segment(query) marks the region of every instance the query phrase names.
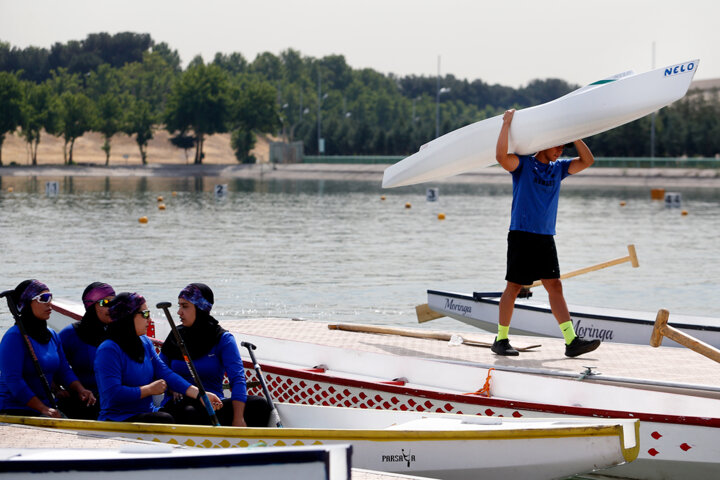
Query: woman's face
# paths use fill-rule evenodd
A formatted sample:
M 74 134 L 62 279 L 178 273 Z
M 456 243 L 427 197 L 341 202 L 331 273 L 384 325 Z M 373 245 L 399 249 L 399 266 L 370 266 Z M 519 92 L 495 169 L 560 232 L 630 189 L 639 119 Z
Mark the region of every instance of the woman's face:
M 196 312 L 195 305 L 183 298 L 179 298 L 178 303 L 179 307 L 178 314 L 181 320 L 182 325 L 189 328 L 194 324 L 196 317 Z
M 143 303 L 139 309 L 134 316 L 134 323 L 136 334 L 139 336 L 145 335 L 147 332 L 147 328 L 150 318 L 146 303 Z M 143 317 L 143 312 L 147 312 L 147 318 Z
M 32 313 L 35 317 L 41 320 L 48 320 L 52 311 L 52 302 L 42 303 L 37 299 L 33 299 L 30 304 Z M 44 290 L 38 296 L 51 293 L 47 290 Z
M 111 295 L 104 298 L 96 302 L 95 302 L 94 306 L 97 316 L 102 323 L 107 324 L 112 323 L 109 312 L 108 302 L 115 297 Z

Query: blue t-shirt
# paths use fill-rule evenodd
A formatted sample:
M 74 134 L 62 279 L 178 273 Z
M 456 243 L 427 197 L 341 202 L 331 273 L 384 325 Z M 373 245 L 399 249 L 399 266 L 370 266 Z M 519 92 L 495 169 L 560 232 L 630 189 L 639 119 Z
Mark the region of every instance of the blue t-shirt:
M 59 334 L 66 357 L 73 370 L 85 388 L 91 390 L 97 395 L 98 391 L 94 371 L 94 363 L 97 347 L 86 343 L 80 339 L 74 326 L 71 324 L 62 329 Z
M 171 390 L 184 393 L 190 387 L 190 383 L 170 370 L 159 358 L 150 339 L 144 335 L 140 337 L 145 349 L 145 357 L 143 363 L 139 363 L 133 360 L 112 340 L 106 340 L 98 347 L 95 360 L 95 369 L 100 398 L 100 412 L 98 420 L 122 421 L 135 415 L 157 411 L 158 407 L 153 404 L 152 395 L 141 399 L 140 387 L 149 384 L 158 379 L 164 379 Z
M 519 163 L 517 168 L 511 172 L 513 183 L 513 197 L 510 230 L 516 230 L 545 235 L 555 235 L 555 229 L 560 188 L 561 181 L 569 175 L 568 170 L 572 159 L 561 159 L 545 164 L 530 156 L 519 156 Z
M 14 325 L 7 330 L 0 343 L 0 410 L 26 410 L 31 414 L 38 414 L 35 410 L 27 406 L 28 401 L 36 395 L 47 407 L 51 405 L 39 376 L 17 325 Z M 40 343 L 29 337 L 32 346 L 42 370 L 49 384 L 55 383 L 66 387 L 78 379 L 67 362 L 59 336 L 55 331 L 49 329 L 51 333 L 51 338 L 47 344 Z
M 227 373 L 232 391 L 231 399 L 243 402 L 247 401 L 247 395 L 244 366 L 234 336 L 228 332 L 224 332 L 219 341 L 206 355 L 199 358 L 193 358 L 193 363 L 205 390 L 216 394 L 219 398 L 223 398 L 223 382 L 224 374 Z M 159 358 L 173 370 L 188 381 L 192 382 L 192 377 L 185 361 L 179 359 L 168 361 L 167 357 L 161 353 Z

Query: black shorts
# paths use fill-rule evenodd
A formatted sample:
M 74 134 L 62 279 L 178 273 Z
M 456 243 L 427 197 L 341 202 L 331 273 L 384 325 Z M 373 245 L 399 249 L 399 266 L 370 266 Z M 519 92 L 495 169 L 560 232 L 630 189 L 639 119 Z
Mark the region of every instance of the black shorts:
M 553 236 L 532 233 L 521 231 L 509 231 L 508 239 L 506 281 L 524 285 L 531 285 L 535 280 L 544 279 L 555 279 L 560 277 L 560 271 L 557 253 Z

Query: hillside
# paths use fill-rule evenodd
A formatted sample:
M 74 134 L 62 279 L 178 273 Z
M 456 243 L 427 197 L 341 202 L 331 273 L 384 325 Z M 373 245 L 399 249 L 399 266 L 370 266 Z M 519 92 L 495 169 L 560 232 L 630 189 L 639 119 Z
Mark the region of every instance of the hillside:
M 148 144 L 147 159 L 149 163 L 173 163 L 182 164 L 193 161 L 194 150 L 188 150 L 188 159 L 184 151 L 173 146 L 169 140 L 170 136 L 167 131 L 159 130 Z M 77 163 L 89 163 L 105 165 L 105 153 L 101 148 L 104 142 L 100 133 L 91 132 L 76 140 L 72 159 Z M 205 154 L 204 164 L 238 164 L 230 145 L 230 134 L 217 134 L 206 138 L 204 150 Z M 117 134 L 112 139 L 110 165 L 136 165 L 141 163 L 139 149 L 133 139 L 124 134 Z M 4 165 L 8 165 L 12 162 L 22 165 L 30 165 L 30 156 L 27 149 L 27 144 L 18 133 L 6 136 L 2 149 L 2 160 Z M 63 139 L 43 133 L 38 149 L 37 159 L 39 165 L 63 164 Z M 252 153 L 261 164 L 269 161 L 269 142 L 276 140 L 266 135 L 259 135 Z

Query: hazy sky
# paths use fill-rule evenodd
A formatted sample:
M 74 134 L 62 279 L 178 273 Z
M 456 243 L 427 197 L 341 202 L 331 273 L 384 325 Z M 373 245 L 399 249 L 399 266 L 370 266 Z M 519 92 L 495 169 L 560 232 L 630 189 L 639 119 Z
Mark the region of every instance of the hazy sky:
M 303 55 L 318 58 L 332 54 L 342 54 L 352 68 L 369 68 L 399 75 L 437 75 L 439 56 L 442 75 L 451 74 L 459 78 L 518 87 L 535 78 L 560 78 L 580 86 L 624 70 L 646 71 L 652 67 L 654 41 L 656 68 L 700 58 L 700 65 L 695 79 L 720 78 L 720 0 L 447 0 L 439 1 L 411 0 L 145 0 L 0 0 L 0 40 L 22 49 L 30 45 L 49 48 L 53 43 L 84 39 L 88 33 L 129 31 L 150 34 L 156 42 L 165 42 L 178 51 L 185 66 L 198 53 L 209 62 L 217 52 L 238 52 L 251 62 L 262 51 L 277 54 L 291 47 Z

